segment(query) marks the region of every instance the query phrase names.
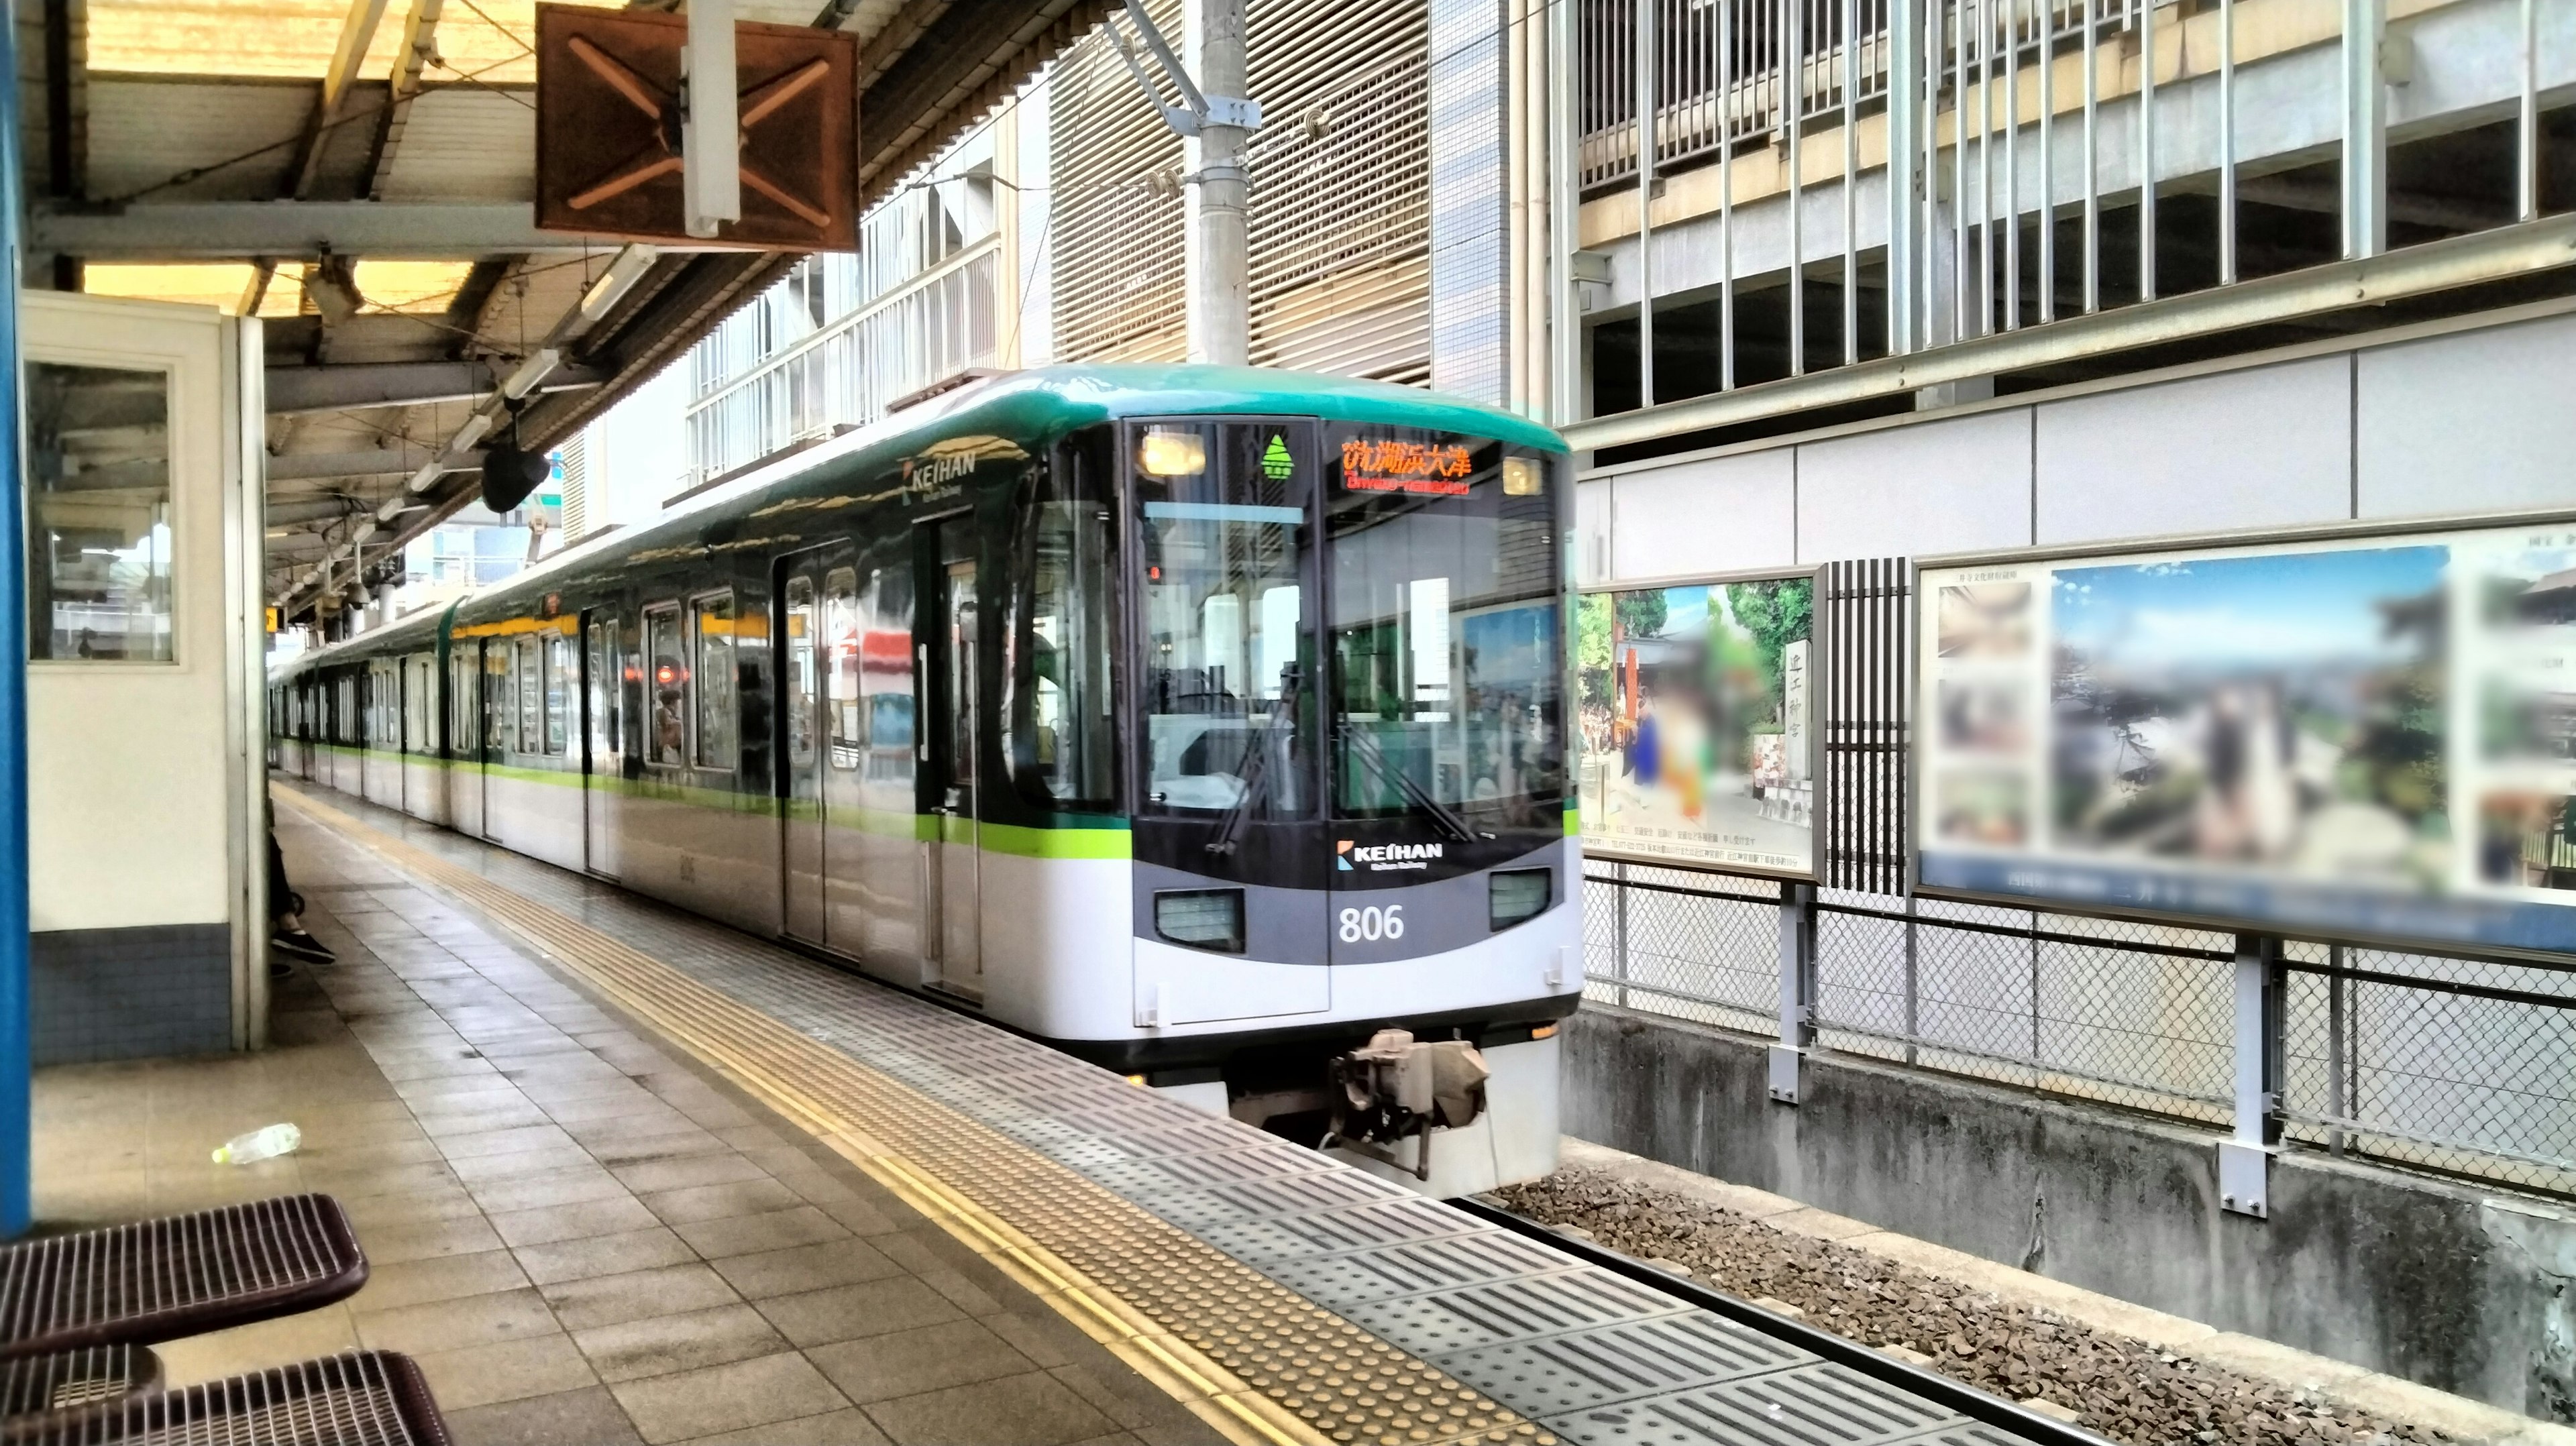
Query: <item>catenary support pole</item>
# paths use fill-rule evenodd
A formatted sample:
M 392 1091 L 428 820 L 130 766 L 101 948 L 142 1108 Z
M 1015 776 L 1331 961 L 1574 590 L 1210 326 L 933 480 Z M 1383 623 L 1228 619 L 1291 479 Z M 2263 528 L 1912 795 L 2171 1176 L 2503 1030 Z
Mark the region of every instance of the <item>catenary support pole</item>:
M 1209 120 L 1186 145 L 1186 165 L 1193 183 L 1189 188 L 1186 331 L 1190 362 L 1241 366 L 1249 361 L 1247 178 L 1243 160 L 1249 130 Z M 1189 0 L 1184 49 L 1187 65 L 1206 96 L 1241 97 L 1248 95 L 1246 0 Z
M 0 1237 L 24 1234 L 31 1220 L 29 933 L 25 697 L 27 648 L 24 607 L 0 607 Z M 0 458 L 6 458 L 7 485 L 0 487 L 0 597 L 25 598 L 25 536 L 20 418 L 22 413 L 17 298 L 23 262 L 21 132 L 17 89 L 16 27 L 0 27 L 0 288 L 0 374 L 6 377 L 0 408 Z

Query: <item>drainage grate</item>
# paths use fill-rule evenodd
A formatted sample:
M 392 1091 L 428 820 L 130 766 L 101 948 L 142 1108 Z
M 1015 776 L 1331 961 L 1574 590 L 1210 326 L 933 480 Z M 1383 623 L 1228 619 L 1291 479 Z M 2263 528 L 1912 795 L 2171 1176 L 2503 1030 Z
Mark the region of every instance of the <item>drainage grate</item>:
M 1212 1245 L 1250 1263 L 1295 1259 L 1487 1231 L 1492 1228 L 1437 1203 L 1404 1194 L 1352 1208 L 1211 1225 L 1197 1232 Z
M 1265 1267 L 1263 1273 L 1304 1297 L 1331 1308 L 1564 1269 L 1565 1259 L 1516 1236 L 1495 1232 L 1479 1235 L 1462 1235 L 1430 1244 L 1414 1244 L 1353 1253 L 1328 1260 L 1294 1260 Z
M 1803 1368 L 1781 1371 L 1630 1403 L 1573 1412 L 1545 1420 L 1550 1429 L 1583 1446 L 1891 1446 L 1898 1442 L 1951 1439 L 1980 1446 L 2017 1440 L 2013 1437 L 1958 1435 L 1958 1419 L 1918 1398 L 1897 1394 L 1840 1366 L 1820 1362 Z
M 1472 1349 L 1443 1357 L 1442 1365 L 1463 1380 L 1527 1404 L 1520 1409 L 1540 1417 L 1615 1404 L 1651 1395 L 1665 1395 L 1798 1366 L 1814 1359 L 1774 1339 L 1709 1315 L 1689 1315 L 1615 1325 L 1563 1336 Z M 1925 1423 L 1944 1418 L 1936 1412 Z
M 1419 1355 L 1430 1356 L 1509 1341 L 1525 1340 L 1614 1323 L 1682 1314 L 1689 1308 L 1671 1297 L 1603 1271 L 1581 1268 L 1550 1275 L 1512 1279 L 1450 1292 L 1371 1303 L 1350 1309 L 1351 1320 Z

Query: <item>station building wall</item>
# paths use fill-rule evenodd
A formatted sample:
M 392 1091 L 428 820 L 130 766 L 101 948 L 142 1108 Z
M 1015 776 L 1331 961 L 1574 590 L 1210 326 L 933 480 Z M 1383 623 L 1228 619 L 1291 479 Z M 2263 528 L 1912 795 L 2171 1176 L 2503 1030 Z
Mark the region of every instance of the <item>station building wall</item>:
M 2441 517 L 2576 504 L 2576 313 L 2556 303 L 2465 327 L 2399 333 L 2368 345 L 2281 353 L 2199 370 L 2015 398 L 1815 436 L 1592 471 L 1578 486 L 1579 571 L 1586 582 L 1622 581 L 1836 561 L 2386 518 Z
M 2271 1220 L 2252 1222 L 2218 1208 L 2213 1131 L 1821 1051 L 1793 1109 L 1766 1099 L 1767 1042 L 1666 1018 L 1588 1006 L 1568 1029 L 1566 1111 L 1568 1132 L 2163 1309 L 2548 1419 L 2576 1423 L 2576 1213 L 2541 1199 L 2300 1152 L 2283 1155 L 2273 1175 Z M 1620 582 L 1832 562 L 2378 519 L 2459 517 L 2576 505 L 2576 304 L 2554 303 L 2443 324 L 1694 455 L 1591 470 L 1578 485 L 1578 572 L 1587 583 Z

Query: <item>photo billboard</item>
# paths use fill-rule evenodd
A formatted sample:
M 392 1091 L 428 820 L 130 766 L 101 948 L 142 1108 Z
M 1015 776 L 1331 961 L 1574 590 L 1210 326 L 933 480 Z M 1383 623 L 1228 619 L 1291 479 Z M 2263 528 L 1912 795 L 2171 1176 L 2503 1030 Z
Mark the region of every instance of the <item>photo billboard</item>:
M 1813 869 L 1813 576 L 1804 575 L 1582 593 L 1577 599 L 1577 662 L 1582 746 L 1578 791 L 1584 849 L 1591 856 L 1802 876 Z
M 2576 526 L 2561 522 L 2328 536 L 2086 557 L 2015 558 L 1921 568 L 1917 580 L 1916 869 L 1921 888 L 2241 928 L 2415 944 L 2557 953 L 2576 947 Z

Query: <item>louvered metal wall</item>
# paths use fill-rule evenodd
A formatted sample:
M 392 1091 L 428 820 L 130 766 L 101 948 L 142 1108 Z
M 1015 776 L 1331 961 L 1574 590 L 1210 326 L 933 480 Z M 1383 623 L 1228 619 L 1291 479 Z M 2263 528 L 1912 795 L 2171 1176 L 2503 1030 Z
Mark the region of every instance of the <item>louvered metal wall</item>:
M 1182 142 L 1163 123 L 1136 86 L 1106 34 L 1096 29 L 1053 66 L 1050 102 L 1053 310 L 1057 358 L 1066 361 L 1179 360 L 1185 353 L 1183 205 L 1177 181 L 1182 167 Z M 1155 25 L 1171 38 L 1180 35 L 1180 0 L 1149 0 L 1146 8 Z
M 1253 0 L 1249 8 L 1251 90 L 1263 106 L 1265 125 L 1250 145 L 1251 360 L 1255 363 L 1419 383 L 1428 379 L 1430 175 L 1427 4 L 1399 0 L 1336 13 L 1328 25 L 1293 0 Z M 1179 359 L 1185 350 L 1182 146 L 1154 114 L 1103 34 L 1078 44 L 1054 69 L 1050 121 L 1054 218 L 1051 248 L 1056 353 L 1064 360 Z M 1156 0 L 1149 13 L 1175 39 L 1182 29 L 1178 0 Z

